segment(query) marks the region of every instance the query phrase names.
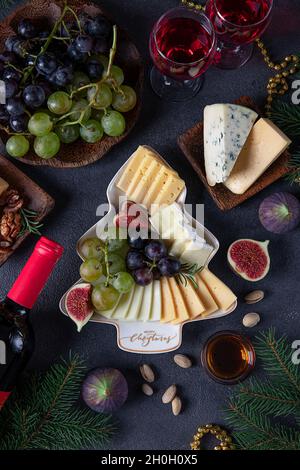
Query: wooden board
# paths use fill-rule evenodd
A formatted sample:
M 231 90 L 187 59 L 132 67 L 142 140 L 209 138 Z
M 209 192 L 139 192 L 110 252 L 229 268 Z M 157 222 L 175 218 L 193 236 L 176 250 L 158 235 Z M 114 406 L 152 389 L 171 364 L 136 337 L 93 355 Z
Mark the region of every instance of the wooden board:
M 141 57 L 138 50 L 125 31 L 118 27 L 118 42 L 115 63 L 123 69 L 125 77 L 125 83 L 131 86 L 135 89 L 137 96 L 137 104 L 135 108 L 126 114 L 126 131 L 121 137 L 113 137 L 105 136 L 100 142 L 93 144 L 89 144 L 79 140 L 72 144 L 66 145 L 62 144 L 61 149 L 57 157 L 46 160 L 36 156 L 32 149 L 21 161 L 31 165 L 40 165 L 61 168 L 68 168 L 85 166 L 100 159 L 115 145 L 124 140 L 136 123 L 138 119 L 141 107 L 141 101 L 143 78 L 143 67 Z M 23 18 L 33 18 L 44 22 L 45 18 L 53 23 L 60 15 L 64 4 L 64 0 L 33 0 L 33 1 L 19 7 L 9 16 L 0 23 L 0 51 L 3 50 L 4 44 L 7 37 L 15 34 L 15 29 L 18 22 Z M 99 6 L 92 2 L 80 0 L 69 0 L 68 4 L 78 12 L 85 11 L 93 17 L 100 13 L 107 16 L 103 10 Z M 5 141 L 7 137 L 5 133 L 0 133 L 0 137 Z M 109 20 L 114 24 L 113 20 Z
M 209 186 L 206 177 L 204 155 L 203 122 L 199 122 L 195 126 L 188 130 L 178 138 L 178 143 L 181 149 L 210 194 L 220 209 L 225 211 L 234 208 L 262 190 L 280 178 L 288 173 L 288 163 L 290 156 L 287 151 L 282 154 L 265 172 L 243 195 L 236 195 L 229 190 L 222 184 L 217 184 L 213 187 Z M 244 96 L 235 101 L 235 104 L 245 106 L 254 110 L 260 114 L 259 110 L 250 97 Z
M 25 208 L 33 210 L 37 213 L 36 221 L 41 222 L 45 217 L 54 207 L 54 199 L 43 190 L 28 177 L 4 157 L 0 155 L 0 176 L 9 183 L 11 187 L 17 189 L 25 199 Z M 18 239 L 12 247 L 12 251 L 4 254 L 0 253 L 0 267 L 13 253 L 30 233 L 27 233 Z

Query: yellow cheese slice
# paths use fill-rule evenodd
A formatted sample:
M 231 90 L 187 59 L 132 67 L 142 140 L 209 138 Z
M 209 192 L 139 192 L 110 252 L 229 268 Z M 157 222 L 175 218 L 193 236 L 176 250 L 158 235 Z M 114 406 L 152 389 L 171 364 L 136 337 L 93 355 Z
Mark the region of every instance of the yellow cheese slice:
M 267 169 L 287 148 L 291 144 L 291 140 L 276 126 L 268 119 L 262 118 L 254 125 L 242 150 L 229 177 L 224 184 L 232 192 L 236 194 L 244 194 L 253 184 Z
M 205 283 L 198 274 L 195 278 L 196 279 L 198 286 L 198 287 L 195 291 L 199 297 L 204 306 L 204 312 L 202 312 L 201 316 L 204 317 L 208 316 L 217 311 L 219 308 Z
M 176 318 L 176 310 L 172 294 L 172 292 L 169 285 L 168 280 L 166 277 L 162 277 L 160 281 L 161 285 L 162 305 L 162 314 L 161 321 L 164 322 L 173 322 Z
M 0 196 L 8 189 L 9 185 L 4 179 L 0 177 Z
M 129 199 L 139 204 L 141 204 L 145 196 L 148 192 L 155 179 L 155 178 L 161 167 L 161 164 L 155 160 L 151 160 L 148 167 L 145 166 L 138 175 L 138 180 L 134 183 L 133 187 L 129 187 L 127 192 Z
M 193 319 L 197 317 L 201 314 L 205 313 L 205 307 L 200 297 L 192 285 L 191 281 L 188 280 L 186 286 L 180 283 L 179 285 L 178 285 L 187 308 L 189 313 L 189 318 Z
M 181 179 L 174 175 L 170 174 L 164 186 L 162 187 L 154 201 L 154 204 L 159 206 L 164 204 L 166 205 L 170 205 L 175 202 L 185 186 L 185 182 Z
M 172 295 L 175 307 L 176 315 L 176 319 L 172 321 L 173 324 L 177 324 L 182 323 L 190 319 L 190 317 L 188 309 L 182 294 L 179 286 L 175 278 L 173 277 L 172 277 L 167 279 L 169 284 L 169 285 Z
M 154 201 L 157 196 L 157 195 L 165 185 L 167 181 L 170 174 L 167 170 L 166 172 L 166 168 L 163 164 L 158 172 L 153 182 L 145 196 L 142 202 L 142 204 L 149 208 Z
M 224 312 L 228 310 L 236 302 L 237 298 L 230 288 L 228 287 L 219 279 L 207 268 L 204 268 L 199 274 L 200 278 L 204 281 L 220 310 Z

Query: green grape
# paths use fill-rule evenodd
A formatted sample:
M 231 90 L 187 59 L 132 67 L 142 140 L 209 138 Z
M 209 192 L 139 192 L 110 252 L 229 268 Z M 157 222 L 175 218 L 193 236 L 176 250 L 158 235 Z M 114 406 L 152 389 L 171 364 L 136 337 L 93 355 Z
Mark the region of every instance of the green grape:
M 125 259 L 118 254 L 114 253 L 109 253 L 107 257 L 109 268 L 109 273 L 112 275 L 117 274 L 117 273 L 122 271 L 126 271 L 126 266 Z M 108 274 L 105 268 L 105 275 L 107 275 Z
M 91 109 L 88 104 L 88 101 L 84 99 L 81 99 L 75 103 L 74 102 L 70 112 L 73 113 L 68 117 L 70 121 L 74 122 L 79 120 L 82 112 L 85 111 L 81 120 L 82 124 L 83 123 L 87 122 L 90 118 L 91 114 Z
M 91 118 L 101 122 L 101 120 L 104 114 L 104 111 L 100 109 L 94 109 L 93 107 L 91 114 Z
M 121 68 L 115 65 L 112 65 L 110 75 L 119 86 L 124 82 L 124 74 Z M 106 78 L 107 70 L 107 65 L 103 73 L 103 78 Z M 110 82 L 109 77 L 107 80 L 109 84 Z
M 14 135 L 16 136 L 12 136 L 7 140 L 6 145 L 6 150 L 7 152 L 10 156 L 19 158 L 24 156 L 28 151 L 30 147 L 29 141 L 23 136 L 21 135 Z
M 92 258 L 96 258 L 102 260 L 103 260 L 104 256 L 103 250 L 105 245 L 103 241 L 96 237 L 92 238 L 89 238 L 84 240 L 81 245 L 79 250 L 83 258 L 87 259 Z
M 119 272 L 113 277 L 112 281 L 112 285 L 119 293 L 124 294 L 125 294 L 131 291 L 135 283 L 135 282 L 132 276 L 127 272 Z
M 72 90 L 77 90 L 82 87 L 86 85 L 90 84 L 90 80 L 88 76 L 84 73 L 80 71 L 76 71 L 74 74 L 74 77 L 72 83 Z M 83 97 L 85 97 L 87 93 L 87 89 L 85 89 L 78 92 L 77 91 L 76 96 Z
M 34 145 L 34 150 L 36 154 L 40 157 L 44 159 L 48 159 L 53 157 L 59 152 L 60 148 L 60 140 L 58 136 L 54 132 L 50 132 L 49 134 L 35 138 Z
M 84 124 L 85 125 L 80 127 L 80 132 L 81 138 L 85 141 L 89 143 L 95 143 L 99 141 L 100 141 L 103 136 L 103 129 L 101 123 L 98 121 L 92 119 L 88 121 Z
M 108 285 L 103 284 L 99 284 L 93 288 L 92 295 L 92 302 L 96 310 L 100 311 L 112 309 L 117 303 L 119 298 L 119 294 L 117 290 L 113 287 Z
M 121 93 L 117 93 L 117 92 L 113 94 L 113 100 L 112 105 L 114 109 L 120 112 L 127 112 L 133 109 L 136 105 L 137 99 L 136 94 L 133 88 L 130 87 L 123 84 L 120 88 L 123 93 L 123 96 Z
M 101 260 L 96 258 L 90 258 L 83 262 L 80 267 L 80 275 L 83 280 L 87 282 L 93 282 L 100 278 L 102 276 L 103 272 L 102 263 L 101 265 Z
M 88 96 L 88 99 L 94 109 L 101 109 L 106 108 L 111 105 L 112 101 L 112 93 L 108 85 L 104 84 L 104 83 L 97 87 L 93 87 L 89 88 L 87 96 Z
M 80 135 L 79 126 L 80 125 L 64 125 L 64 123 L 61 123 L 55 127 L 55 131 L 56 133 L 59 137 L 61 142 L 68 144 L 72 143 L 78 139 Z
M 62 91 L 57 91 L 50 95 L 48 99 L 47 103 L 49 110 L 55 114 L 60 115 L 66 114 L 71 109 L 72 105 L 72 101 L 67 93 Z
M 51 131 L 53 127 L 53 123 L 51 117 L 47 114 L 43 112 L 39 112 L 34 114 L 33 114 L 29 121 L 28 125 L 28 129 L 31 134 L 35 136 L 43 136 L 47 134 Z
M 107 242 L 108 252 L 113 252 L 120 251 L 127 247 L 128 246 L 127 239 L 123 239 L 116 238 L 112 239 L 108 239 Z
M 111 110 L 113 111 L 108 111 L 102 118 L 101 123 L 105 133 L 110 136 L 114 137 L 122 135 L 124 132 L 126 127 L 126 123 L 124 118 L 122 114 L 117 111 Z

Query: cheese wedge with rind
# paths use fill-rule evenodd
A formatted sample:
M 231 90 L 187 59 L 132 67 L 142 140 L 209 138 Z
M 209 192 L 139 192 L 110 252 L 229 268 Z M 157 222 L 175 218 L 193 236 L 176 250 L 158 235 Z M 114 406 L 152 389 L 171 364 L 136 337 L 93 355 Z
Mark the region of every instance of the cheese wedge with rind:
M 199 276 L 206 285 L 210 292 L 213 298 L 221 311 L 225 312 L 229 310 L 233 305 L 236 302 L 237 298 L 228 286 L 227 286 L 216 276 L 207 268 L 204 268 L 199 274 Z
M 234 167 L 228 179 L 224 184 L 229 190 L 235 194 L 244 194 L 255 182 L 273 163 L 287 148 L 291 144 L 291 140 L 273 123 L 268 119 L 262 118 L 254 125 Z
M 174 277 L 170 277 L 172 278 L 167 278 L 168 283 L 170 288 L 173 300 L 175 307 L 176 315 L 176 319 L 172 321 L 173 324 L 177 324 L 182 323 L 190 319 L 189 311 L 182 294 L 181 290 Z
M 204 107 L 204 150 L 206 177 L 209 185 L 213 186 L 217 183 L 221 183 L 227 180 L 235 164 L 258 115 L 257 113 L 245 107 L 232 104 L 215 104 Z

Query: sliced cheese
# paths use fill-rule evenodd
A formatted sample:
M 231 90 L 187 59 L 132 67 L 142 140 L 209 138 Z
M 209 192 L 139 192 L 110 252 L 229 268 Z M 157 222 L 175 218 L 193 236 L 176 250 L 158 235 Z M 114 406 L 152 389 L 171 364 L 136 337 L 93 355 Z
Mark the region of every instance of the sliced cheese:
M 142 203 L 145 196 L 149 190 L 154 181 L 158 171 L 161 167 L 160 163 L 155 160 L 151 160 L 148 167 L 144 167 L 139 176 L 138 177 L 138 181 L 134 184 L 133 188 L 128 187 L 128 193 L 129 199 L 137 203 Z
M 108 318 L 112 318 L 114 313 L 116 310 L 123 296 L 124 295 L 120 295 L 120 296 L 117 302 L 113 308 L 109 310 L 106 310 L 97 312 L 97 310 L 95 313 L 105 317 Z
M 235 163 L 258 116 L 257 113 L 245 107 L 231 104 L 213 104 L 215 105 L 206 106 L 204 110 L 204 149 L 206 176 L 210 186 L 226 181 Z
M 175 305 L 170 287 L 168 281 L 168 280 L 165 276 L 160 279 L 161 286 L 162 304 L 162 314 L 161 321 L 164 322 L 172 322 L 176 320 L 176 310 Z
M 154 206 L 154 210 L 156 210 L 158 206 L 164 205 L 170 205 L 175 202 L 178 197 L 184 188 L 186 183 L 181 179 L 175 175 L 171 174 L 170 173 L 165 184 L 160 190 L 153 202 Z
M 150 317 L 150 321 L 160 321 L 162 316 L 162 299 L 161 288 L 161 284 L 159 280 L 155 280 L 154 282 L 153 280 L 153 297 L 152 301 Z
M 127 321 L 135 321 L 139 319 L 140 311 L 143 299 L 144 291 L 144 287 L 137 285 L 136 285 L 134 289 L 132 289 L 134 292 L 133 298 L 128 311 L 126 318 Z
M 125 294 L 122 295 L 120 300 L 112 316 L 113 319 L 125 320 L 127 316 L 134 296 L 135 288 L 133 288 L 129 293 Z
M 148 285 L 143 288 L 144 292 L 143 295 L 143 299 L 140 308 L 138 319 L 140 321 L 149 321 L 150 319 L 152 307 L 153 299 L 153 281 L 152 283 Z
M 206 317 L 217 311 L 219 307 L 213 297 L 205 283 L 198 274 L 197 276 L 196 274 L 196 282 L 197 280 L 198 287 L 195 291 L 200 299 L 204 306 L 204 311 L 201 315 L 202 317 Z
M 200 297 L 192 285 L 191 281 L 187 281 L 187 285 L 180 284 L 178 285 L 185 303 L 187 307 L 189 314 L 190 319 L 193 319 L 197 317 L 205 312 L 205 307 Z
M 202 280 L 206 285 L 219 308 L 221 311 L 226 312 L 236 302 L 237 298 L 230 288 L 228 287 L 207 268 L 205 268 L 198 274 Z
M 166 167 L 162 165 L 156 176 L 152 184 L 147 193 L 146 193 L 142 202 L 142 204 L 148 208 L 150 208 L 151 205 L 155 199 L 158 193 L 159 193 L 166 183 L 170 174 L 167 170 L 166 172 Z
M 171 322 L 174 324 L 178 324 L 190 319 L 189 311 L 185 302 L 179 286 L 175 278 L 173 277 L 167 279 L 172 295 L 173 300 L 175 307 L 176 315 L 176 319 Z
M 236 194 L 244 194 L 253 184 L 267 169 L 287 148 L 291 144 L 291 140 L 276 126 L 268 119 L 262 118 L 255 124 L 237 161 L 230 176 L 224 184 L 232 192 Z
M 4 179 L 0 177 L 0 196 L 8 189 L 9 185 Z

